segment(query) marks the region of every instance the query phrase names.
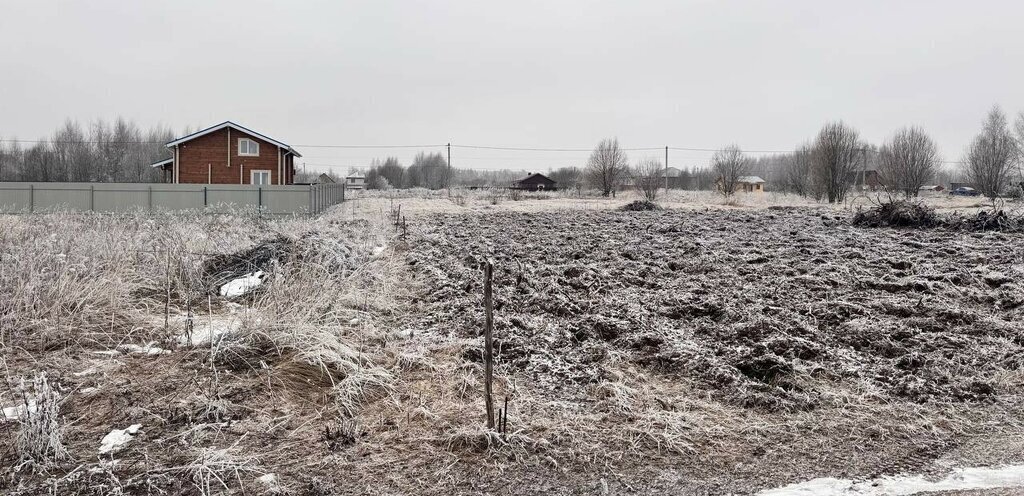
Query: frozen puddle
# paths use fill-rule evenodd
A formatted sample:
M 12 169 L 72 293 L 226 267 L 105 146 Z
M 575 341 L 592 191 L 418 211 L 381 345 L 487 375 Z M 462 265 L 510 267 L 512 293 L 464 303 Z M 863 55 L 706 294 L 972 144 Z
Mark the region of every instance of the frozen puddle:
M 942 491 L 994 489 L 1001 488 L 1024 488 L 1024 465 L 1011 465 L 1000 467 L 977 467 L 956 469 L 940 480 L 930 481 L 919 475 L 910 475 L 888 476 L 856 482 L 850 479 L 818 478 L 778 488 L 760 491 L 759 496 L 798 496 L 809 495 L 832 496 L 867 495 L 912 495 L 925 492 Z

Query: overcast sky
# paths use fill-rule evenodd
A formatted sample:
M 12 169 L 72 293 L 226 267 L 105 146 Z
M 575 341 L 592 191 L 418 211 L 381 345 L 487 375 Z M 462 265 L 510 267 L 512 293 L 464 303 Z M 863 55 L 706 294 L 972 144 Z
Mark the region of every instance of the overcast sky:
M 866 139 L 877 143 L 902 125 L 921 125 L 938 141 L 946 158 L 955 161 L 993 103 L 1012 115 L 1024 109 L 1024 1 L 675 1 L 340 1 L 306 2 L 116 1 L 0 1 L 0 137 L 30 139 L 47 136 L 68 117 L 83 122 L 122 115 L 145 127 L 162 122 L 178 130 L 231 120 L 292 144 L 393 145 L 448 143 L 522 147 L 591 148 L 602 138 L 617 136 L 624 147 L 718 147 L 734 142 L 746 149 L 790 149 L 810 138 L 825 121 L 841 119 L 858 128 Z M 453 150 L 455 167 L 536 169 L 584 163 L 587 153 Z M 308 164 L 364 165 L 372 158 L 396 154 L 407 164 L 415 150 L 299 148 Z M 672 151 L 671 166 L 704 163 L 709 153 Z M 655 152 L 636 151 L 629 157 L 641 158 Z

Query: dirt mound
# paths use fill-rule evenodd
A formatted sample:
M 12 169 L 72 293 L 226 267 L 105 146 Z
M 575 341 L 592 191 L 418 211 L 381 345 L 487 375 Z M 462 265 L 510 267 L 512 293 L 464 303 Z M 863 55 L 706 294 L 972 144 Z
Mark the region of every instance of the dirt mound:
M 858 211 L 853 218 L 853 225 L 863 227 L 913 227 L 922 228 L 937 227 L 944 224 L 933 208 L 921 203 L 902 201 L 894 201 L 882 204 L 877 207 L 867 210 Z
M 661 210 L 662 208 L 657 204 L 651 201 L 647 200 L 636 200 L 621 207 L 620 206 L 620 210 L 625 211 L 648 211 Z

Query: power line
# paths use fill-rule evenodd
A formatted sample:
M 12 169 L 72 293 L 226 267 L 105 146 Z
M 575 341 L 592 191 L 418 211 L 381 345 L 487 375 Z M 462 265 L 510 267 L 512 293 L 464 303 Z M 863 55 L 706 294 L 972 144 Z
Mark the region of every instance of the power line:
M 0 139 L 0 142 L 34 144 L 82 144 L 135 145 L 156 145 L 167 144 L 162 141 L 118 141 L 84 140 L 69 141 L 61 140 L 42 140 Z M 352 145 L 330 144 L 296 144 L 292 147 L 314 148 L 353 149 L 419 149 L 446 148 L 448 144 L 396 145 Z M 450 144 L 452 148 L 510 151 L 587 153 L 594 151 L 590 148 L 549 148 Z M 782 154 L 801 152 L 801 150 L 791 149 L 784 150 L 773 149 L 742 150 L 746 153 Z M 668 150 L 699 152 L 717 152 L 722 148 L 712 148 L 669 146 Z M 632 148 L 621 148 L 622 151 L 661 151 L 666 147 L 634 147 Z M 481 160 L 510 160 L 510 159 L 475 157 L 464 157 L 468 159 Z M 963 161 L 943 160 L 943 164 L 963 164 Z M 867 148 L 859 150 L 876 152 L 879 150 Z

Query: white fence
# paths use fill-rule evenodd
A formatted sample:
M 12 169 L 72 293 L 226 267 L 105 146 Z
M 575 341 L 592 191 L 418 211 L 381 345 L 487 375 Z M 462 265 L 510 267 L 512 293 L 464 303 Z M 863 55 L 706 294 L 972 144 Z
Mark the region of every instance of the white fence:
M 261 212 L 272 215 L 316 214 L 345 200 L 344 184 L 288 185 L 270 185 L 264 186 L 246 185 L 197 184 L 12 182 L 0 182 L 0 213 L 18 213 L 66 210 L 104 212 L 122 212 L 136 210 L 201 210 L 211 206 L 226 205 L 242 208 L 258 208 Z

